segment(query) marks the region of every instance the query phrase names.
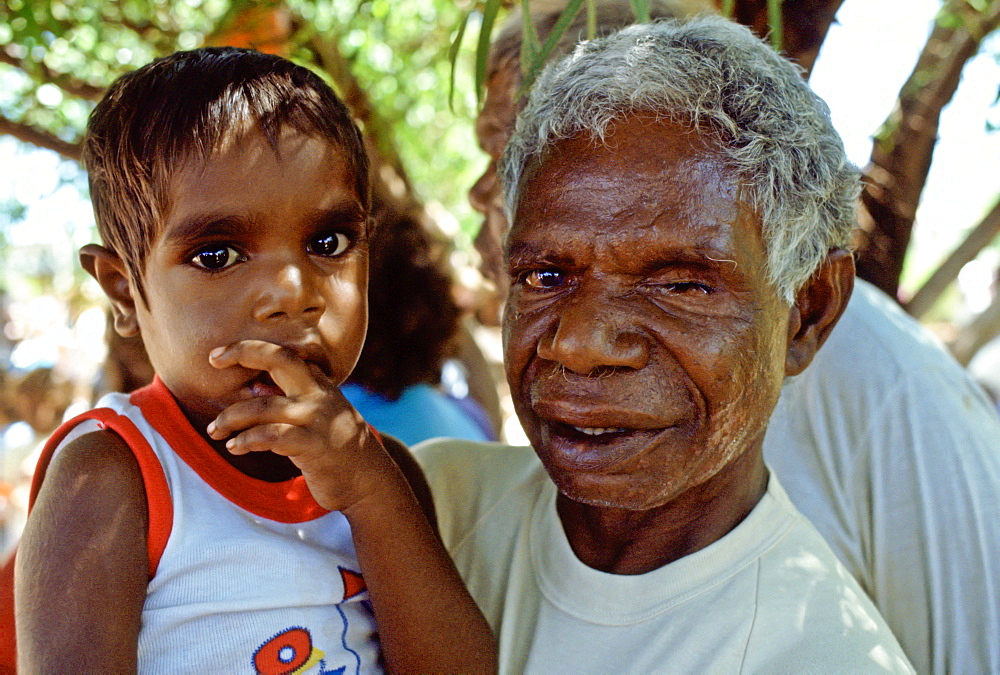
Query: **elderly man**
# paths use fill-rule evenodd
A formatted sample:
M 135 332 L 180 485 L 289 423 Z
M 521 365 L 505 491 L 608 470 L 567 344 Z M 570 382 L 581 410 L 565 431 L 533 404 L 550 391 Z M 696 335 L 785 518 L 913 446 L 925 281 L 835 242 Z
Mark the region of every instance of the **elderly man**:
M 804 370 L 842 312 L 852 289 L 853 261 L 846 249 L 858 180 L 821 104 L 791 66 L 741 27 L 716 17 L 635 27 L 583 46 L 538 81 L 505 156 L 504 179 L 512 222 L 505 253 L 511 288 L 504 318 L 506 374 L 531 449 L 439 440 L 418 450 L 435 494 L 442 535 L 472 593 L 499 634 L 503 672 L 909 672 L 904 654 L 866 595 L 791 503 L 761 457 L 765 430 L 785 377 Z
M 1000 672 L 1000 527 L 1000 424 L 976 385 L 929 333 L 875 288 L 859 279 L 844 314 L 816 359 L 804 373 L 786 382 L 764 442 L 764 456 L 795 504 L 810 519 L 874 601 L 919 672 Z M 515 16 L 502 28 L 491 50 L 486 103 L 476 126 L 481 145 L 496 161 L 513 129 L 516 93 L 519 88 L 520 16 Z M 487 218 L 477 241 L 488 271 L 501 271 L 498 243 L 507 231 L 494 160 L 470 192 L 470 200 Z M 598 0 L 597 32 L 605 35 L 635 20 L 629 0 Z M 654 17 L 683 15 L 707 3 L 700 0 L 652 0 L 650 10 Z M 563 4 L 550 2 L 534 18 L 542 40 L 546 38 Z M 584 31 L 582 12 L 555 51 L 565 54 Z M 503 288 L 507 277 L 491 274 Z

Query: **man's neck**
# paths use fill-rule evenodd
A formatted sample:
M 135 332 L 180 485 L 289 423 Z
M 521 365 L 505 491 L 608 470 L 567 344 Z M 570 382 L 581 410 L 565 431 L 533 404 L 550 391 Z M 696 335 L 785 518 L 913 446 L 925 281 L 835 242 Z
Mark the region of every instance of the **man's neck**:
M 734 528 L 750 513 L 766 492 L 768 473 L 759 450 L 746 452 L 705 483 L 689 490 L 668 503 L 652 509 L 639 511 L 585 504 L 574 501 L 561 494 L 557 496 L 557 511 L 564 530 L 577 557 L 589 567 L 608 573 L 627 575 L 646 573 L 706 547 L 723 537 Z

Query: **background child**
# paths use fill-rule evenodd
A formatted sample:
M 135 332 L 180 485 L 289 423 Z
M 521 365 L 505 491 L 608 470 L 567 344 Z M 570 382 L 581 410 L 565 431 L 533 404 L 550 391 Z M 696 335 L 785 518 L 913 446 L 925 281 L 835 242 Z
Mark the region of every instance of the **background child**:
M 19 547 L 15 582 L 19 665 L 24 672 L 188 672 L 353 672 L 381 667 L 410 672 L 486 670 L 494 667 L 494 641 L 424 514 L 432 513 L 425 482 L 405 448 L 386 439 L 385 446 L 336 389 L 357 361 L 365 336 L 369 193 L 365 149 L 345 107 L 316 75 L 281 58 L 238 49 L 208 48 L 172 55 L 118 79 L 90 117 L 85 152 L 95 212 L 104 245 L 84 246 L 80 259 L 110 298 L 118 334 L 141 335 L 157 376 L 153 384 L 130 395 L 110 394 L 93 410 L 56 431 L 36 472 L 32 512 Z

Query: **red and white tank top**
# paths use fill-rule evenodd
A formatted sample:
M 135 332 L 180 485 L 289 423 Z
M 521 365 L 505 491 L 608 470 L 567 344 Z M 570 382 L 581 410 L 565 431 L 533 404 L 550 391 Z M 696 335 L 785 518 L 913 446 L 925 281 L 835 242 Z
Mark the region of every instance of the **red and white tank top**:
M 101 427 L 116 431 L 130 446 L 140 465 L 148 500 L 150 577 L 142 618 L 138 652 L 140 672 L 199 673 L 364 673 L 381 671 L 376 627 L 347 521 L 341 513 L 326 511 L 314 501 L 301 477 L 276 484 L 248 477 L 229 464 L 192 428 L 166 387 L 158 380 L 128 396 L 114 393 L 101 398 L 96 408 L 64 424 L 47 444 L 35 476 L 34 496 L 54 453 L 70 439 Z

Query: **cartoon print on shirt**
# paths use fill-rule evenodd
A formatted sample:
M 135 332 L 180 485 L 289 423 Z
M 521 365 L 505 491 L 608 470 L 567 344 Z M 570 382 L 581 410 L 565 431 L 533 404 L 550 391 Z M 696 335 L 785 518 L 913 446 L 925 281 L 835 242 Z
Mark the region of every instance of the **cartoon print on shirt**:
M 346 675 L 349 667 L 345 664 L 332 669 L 328 668 L 325 652 L 314 646 L 310 630 L 300 626 L 292 626 L 278 633 L 267 640 L 254 652 L 252 663 L 256 673 L 260 675 L 296 675 L 308 672 L 318 665 L 317 675 Z M 367 591 L 365 582 L 361 574 L 343 567 L 338 567 L 344 587 L 343 602 L 353 598 Z M 341 635 L 340 657 L 354 657 L 351 672 L 359 673 L 361 660 L 356 651 L 349 646 L 346 640 L 348 624 L 348 618 L 339 604 L 335 606 L 343 621 L 343 627 Z

